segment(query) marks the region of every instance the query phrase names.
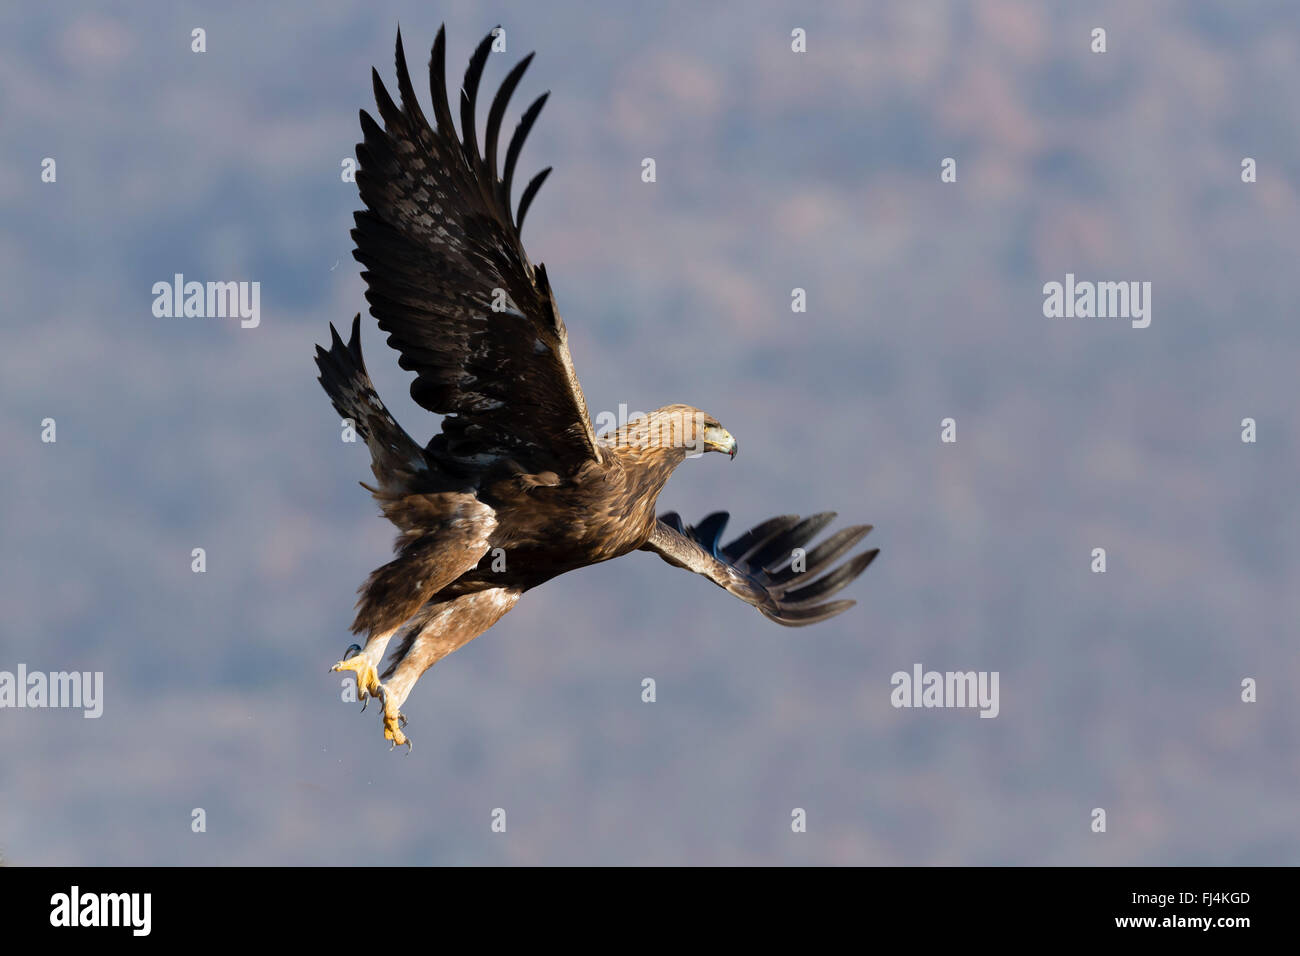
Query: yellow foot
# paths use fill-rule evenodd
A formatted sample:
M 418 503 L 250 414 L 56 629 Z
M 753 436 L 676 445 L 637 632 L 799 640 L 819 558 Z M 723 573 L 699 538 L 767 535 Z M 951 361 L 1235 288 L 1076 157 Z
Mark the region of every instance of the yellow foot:
M 351 656 L 339 661 L 332 666 L 331 671 L 353 671 L 356 676 L 358 697 L 363 701 L 371 697 L 377 697 L 381 695 L 381 686 L 376 668 L 363 653 L 357 653 Z
M 401 728 L 407 721 L 405 717 L 387 695 L 383 693 L 384 705 L 384 716 L 383 721 L 385 738 L 393 742 L 390 750 L 398 746 L 406 746 L 410 754 L 412 746 L 410 739 L 404 735 Z

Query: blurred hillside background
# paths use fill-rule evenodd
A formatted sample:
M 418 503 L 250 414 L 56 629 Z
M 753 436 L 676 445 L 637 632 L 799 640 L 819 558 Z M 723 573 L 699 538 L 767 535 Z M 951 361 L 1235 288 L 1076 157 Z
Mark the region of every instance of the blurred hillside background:
M 0 13 L 0 669 L 104 671 L 104 712 L 0 710 L 0 847 L 11 864 L 757 864 L 1294 864 L 1300 861 L 1296 687 L 1300 685 L 1296 262 L 1300 247 L 1300 11 L 1290 2 L 803 4 L 766 1 L 722 4 L 449 3 L 9 4 Z M 364 447 L 340 443 L 337 418 L 316 381 L 312 347 L 366 306 L 348 232 L 359 198 L 339 166 L 354 150 L 374 64 L 393 92 L 393 39 L 399 21 L 426 113 L 428 45 L 445 18 L 453 90 L 476 42 L 500 22 L 509 52 L 489 59 L 481 107 L 519 56 L 538 51 L 506 122 L 544 88 L 553 92 L 523 155 L 517 181 L 553 164 L 523 234 L 533 260 L 547 263 L 592 412 L 689 401 L 721 419 L 744 451 L 686 463 L 660 500 L 692 521 L 725 507 L 737 530 L 777 513 L 837 510 L 842 522 L 871 521 L 881 558 L 845 593 L 860 605 L 826 625 L 787 631 L 702 580 L 640 553 L 568 576 L 529 594 L 496 628 L 426 674 L 406 704 L 413 755 L 388 754 L 374 707 L 360 717 L 327 669 L 348 643 L 355 587 L 388 556 L 392 532 L 357 481 L 370 476 Z M 1000 671 L 1001 714 L 891 708 L 890 674 L 924 667 Z M 1153 322 L 1044 319 L 1042 285 L 1066 276 L 1153 282 Z M 151 286 L 173 277 L 261 282 L 261 323 L 153 317 Z M 421 442 L 435 430 L 368 314 L 363 344 L 381 395 Z M 1259 703 L 1239 701 L 1244 677 L 1259 680 Z M 957 419 L 958 443 L 939 443 L 942 418 Z M 1108 573 L 1090 573 L 1092 548 L 1108 549 Z M 1108 833 L 1090 832 L 1092 807 L 1108 810 Z M 1107 29 L 1108 53 L 1090 53 L 1092 28 Z M 939 182 L 942 158 L 958 160 L 957 183 Z M 807 810 L 808 833 L 790 833 L 793 807 Z M 1258 420 L 1258 443 L 1240 441 L 1242 418 Z M 791 313 L 792 288 L 807 289 L 808 313 Z M 1258 183 L 1241 182 L 1242 157 L 1258 161 Z M 42 158 L 57 159 L 57 183 L 40 182 Z M 192 548 L 207 549 L 207 573 L 190 572 Z M 790 52 L 793 28 L 807 29 L 807 54 Z M 57 420 L 57 444 L 39 441 L 44 417 Z M 641 702 L 642 678 L 657 680 L 657 703 Z M 640 182 L 645 156 L 656 158 L 658 182 Z M 190 52 L 193 28 L 206 29 L 207 53 Z M 489 830 L 496 807 L 508 811 L 506 834 Z M 207 832 L 191 833 L 192 809 L 206 810 Z

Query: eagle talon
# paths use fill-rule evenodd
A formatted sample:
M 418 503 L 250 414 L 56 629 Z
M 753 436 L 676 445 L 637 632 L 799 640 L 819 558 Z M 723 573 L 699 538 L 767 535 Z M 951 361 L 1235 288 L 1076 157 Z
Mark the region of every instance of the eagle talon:
M 391 704 L 387 690 L 381 683 L 378 690 L 384 706 L 384 714 L 383 719 L 385 739 L 390 739 L 394 743 L 390 750 L 398 746 L 407 746 L 409 754 L 411 745 L 410 739 L 403 733 L 401 728 L 405 726 L 407 719 L 400 711 L 396 705 Z
M 401 730 L 397 719 L 385 716 L 384 723 L 384 736 L 391 741 L 390 751 L 396 747 L 400 746 L 404 746 L 408 747 L 408 753 L 411 746 L 411 740 Z
M 351 671 L 355 673 L 358 697 L 364 702 L 370 697 L 379 696 L 381 689 L 377 669 L 361 651 L 357 644 L 352 644 L 347 650 L 343 659 L 337 662 L 330 668 L 331 672 Z M 354 649 L 359 652 L 349 655 Z

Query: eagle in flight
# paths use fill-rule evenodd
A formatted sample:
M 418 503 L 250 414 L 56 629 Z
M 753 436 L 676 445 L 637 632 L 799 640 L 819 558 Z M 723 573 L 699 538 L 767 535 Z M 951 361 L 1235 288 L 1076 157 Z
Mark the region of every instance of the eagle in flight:
M 533 55 L 510 70 L 489 108 L 483 142 L 476 133 L 477 93 L 495 33 L 484 38 L 469 61 L 459 101 L 460 135 L 453 122 L 445 80 L 445 30 L 440 29 L 431 50 L 430 79 L 434 123 L 428 122 L 413 89 L 398 31 L 396 69 L 400 107 L 373 70 L 374 92 L 383 128 L 363 110 L 356 180 L 366 209 L 355 214 L 355 258 L 365 267 L 366 300 L 403 368 L 416 374 L 410 392 L 416 404 L 443 417 L 440 432 L 423 448 L 394 420 L 377 394 L 362 359 L 358 314 L 346 345 L 331 324 L 331 348 L 316 347 L 320 380 L 334 407 L 370 448 L 375 486 L 365 485 L 398 531 L 394 559 L 371 573 L 361 589 L 352 631 L 366 636 L 365 648 L 353 643 L 331 670 L 355 672 L 360 699 L 381 698 L 385 739 L 410 748 L 400 708 L 424 670 L 490 628 L 529 590 L 558 575 L 640 549 L 706 577 L 781 625 L 804 626 L 838 615 L 855 602 L 828 599 L 862 573 L 878 552 L 870 549 L 834 566 L 871 528 L 850 526 L 805 549 L 835 515 L 777 516 L 722 544 L 728 514 L 720 511 L 689 527 L 674 512 L 655 517 L 656 500 L 671 474 L 686 458 L 716 451 L 734 458 L 738 443 L 713 417 L 688 405 L 670 405 L 597 436 L 571 360 L 566 333 L 543 265 L 532 265 L 519 238 L 522 222 L 550 167 L 531 178 L 512 213 L 512 184 L 522 146 L 548 95 L 544 93 L 523 112 L 498 168 L 501 126 L 508 102 Z M 392 638 L 401 637 L 381 680 L 379 668 Z

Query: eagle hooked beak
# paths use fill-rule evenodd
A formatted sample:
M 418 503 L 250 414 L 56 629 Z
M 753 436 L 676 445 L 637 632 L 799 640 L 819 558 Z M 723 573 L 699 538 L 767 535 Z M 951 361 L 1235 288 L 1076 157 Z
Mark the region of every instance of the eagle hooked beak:
M 721 427 L 707 427 L 704 432 L 705 451 L 716 451 L 728 454 L 730 459 L 734 459 L 738 449 L 738 444 L 732 435 Z

